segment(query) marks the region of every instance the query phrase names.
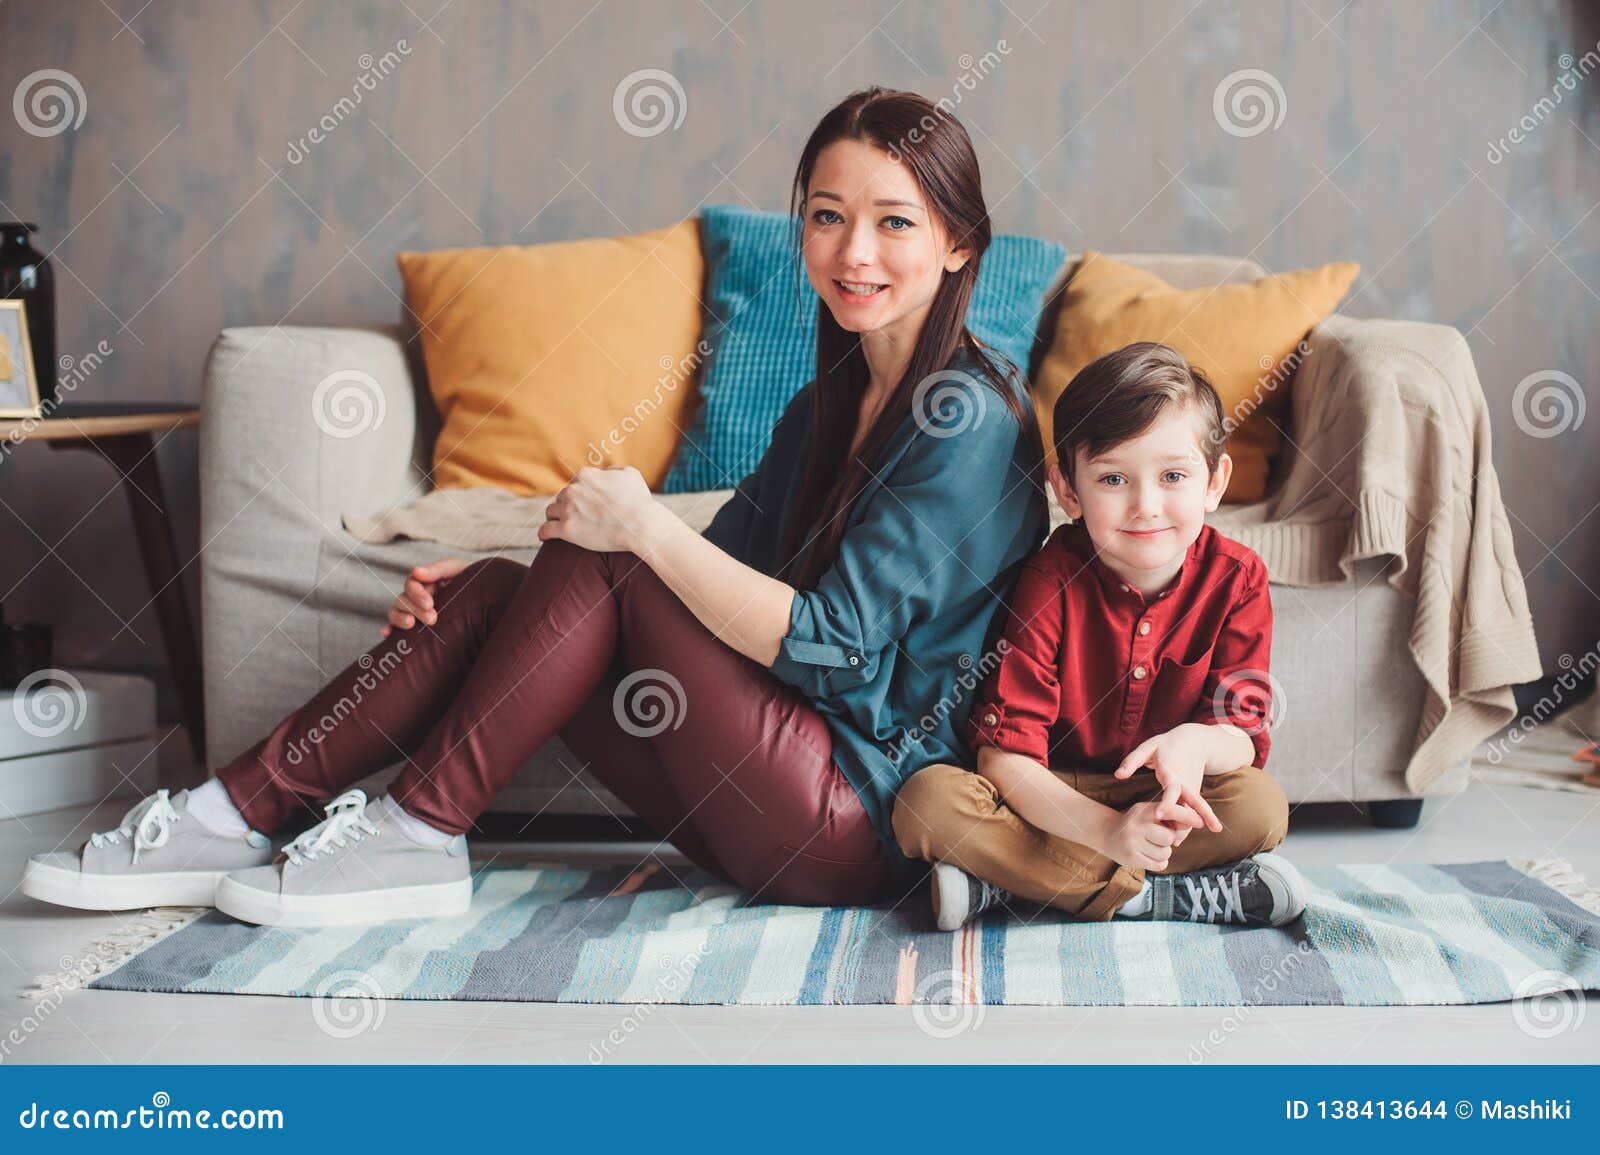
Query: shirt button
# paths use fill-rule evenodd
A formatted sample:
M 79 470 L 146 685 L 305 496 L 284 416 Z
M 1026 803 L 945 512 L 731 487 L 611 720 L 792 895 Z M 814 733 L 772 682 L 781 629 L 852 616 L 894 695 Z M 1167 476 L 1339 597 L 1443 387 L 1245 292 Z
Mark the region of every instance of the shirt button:
M 1130 588 L 1125 582 L 1119 585 L 1122 592 L 1128 592 Z
M 849 665 L 854 666 L 858 666 L 860 663 L 860 659 L 857 655 L 851 654 L 848 658 Z
M 1151 623 L 1147 620 L 1142 622 L 1141 622 L 1138 628 L 1138 632 L 1141 636 L 1148 635 L 1151 629 Z
M 983 720 L 984 724 L 990 726 L 995 726 L 998 722 L 998 716 L 992 712 L 984 714 Z
M 1135 680 L 1141 680 L 1145 678 L 1147 673 L 1146 669 L 1142 664 L 1133 668 L 1132 675 Z

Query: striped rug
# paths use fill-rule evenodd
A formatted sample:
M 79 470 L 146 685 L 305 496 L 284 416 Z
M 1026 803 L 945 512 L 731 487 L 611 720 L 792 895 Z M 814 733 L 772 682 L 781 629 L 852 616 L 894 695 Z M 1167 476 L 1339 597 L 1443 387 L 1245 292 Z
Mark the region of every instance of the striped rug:
M 1286 928 L 1263 929 L 1146 922 L 1076 923 L 1037 906 L 995 913 L 955 934 L 932 932 L 922 891 L 895 909 L 747 906 L 738 892 L 703 875 L 677 878 L 661 870 L 487 869 L 476 873 L 474 906 L 461 918 L 398 922 L 371 927 L 288 931 L 245 925 L 215 911 L 164 912 L 180 928 L 136 950 L 88 984 L 98 989 L 452 1000 L 731 1004 L 1358 1005 L 1465 1004 L 1600 988 L 1600 897 L 1562 862 L 1521 860 L 1452 864 L 1352 865 L 1302 868 L 1313 892 L 1304 919 Z

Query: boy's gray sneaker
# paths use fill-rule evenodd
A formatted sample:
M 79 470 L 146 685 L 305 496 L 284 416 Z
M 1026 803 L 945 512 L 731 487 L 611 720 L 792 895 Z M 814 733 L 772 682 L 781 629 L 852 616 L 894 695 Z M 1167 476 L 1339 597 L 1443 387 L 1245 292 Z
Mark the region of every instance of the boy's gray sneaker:
M 1307 903 L 1308 888 L 1299 871 L 1286 859 L 1276 853 L 1264 852 L 1236 862 L 1179 874 L 1166 875 L 1147 873 L 1146 877 L 1152 884 L 1151 911 L 1143 917 L 1156 921 L 1183 921 L 1234 924 L 1253 926 L 1280 926 L 1299 918 Z
M 327 818 L 285 845 L 272 864 L 231 872 L 217 887 L 216 908 L 240 920 L 261 925 L 299 927 L 373 924 L 395 919 L 440 917 L 465 913 L 471 904 L 472 886 L 466 837 L 458 834 L 443 846 L 429 847 L 411 840 L 390 821 L 383 807 L 369 807 L 365 793 L 359 788 L 345 792 L 326 806 Z
M 252 830 L 241 836 L 213 832 L 187 811 L 188 791 L 169 797 L 168 789 L 159 789 L 129 810 L 116 829 L 92 834 L 77 851 L 53 851 L 33 855 L 27 863 L 19 889 L 28 896 L 54 904 L 88 910 L 122 910 L 171 905 L 213 906 L 217 885 L 231 871 L 270 862 L 272 854 L 268 836 Z
M 942 931 L 957 931 L 968 921 L 992 906 L 1010 899 L 1009 893 L 977 878 L 948 863 L 938 862 L 932 866 L 932 897 L 937 927 Z

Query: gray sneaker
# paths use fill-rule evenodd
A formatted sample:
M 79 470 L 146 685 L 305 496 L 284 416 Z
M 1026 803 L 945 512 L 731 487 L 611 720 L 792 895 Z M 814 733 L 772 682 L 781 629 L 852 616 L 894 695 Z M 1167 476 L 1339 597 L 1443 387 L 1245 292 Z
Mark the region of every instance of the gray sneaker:
M 1173 875 L 1145 874 L 1153 885 L 1151 910 L 1143 918 L 1159 921 L 1183 921 L 1262 926 L 1282 926 L 1300 917 L 1307 903 L 1308 887 L 1295 865 L 1277 853 L 1263 852 L 1236 862 Z
M 115 830 L 95 833 L 77 850 L 35 853 L 26 864 L 19 890 L 28 896 L 54 904 L 88 910 L 123 910 L 170 905 L 213 906 L 217 885 L 231 871 L 272 861 L 270 839 L 253 829 L 242 836 L 215 833 L 187 811 L 188 791 L 169 797 L 168 789 L 160 789 L 130 809 Z
M 470 907 L 472 887 L 466 837 L 458 834 L 443 846 L 429 848 L 410 839 L 392 823 L 383 807 L 369 807 L 365 793 L 359 788 L 345 792 L 326 806 L 327 819 L 286 844 L 272 864 L 230 873 L 217 887 L 216 908 L 242 921 L 269 926 L 306 927 L 373 924 L 395 919 L 440 917 L 465 913 Z
M 932 898 L 936 924 L 940 931 L 954 931 L 992 906 L 1010 901 L 1011 896 L 1008 892 L 975 877 L 948 863 L 936 862 L 932 870 Z

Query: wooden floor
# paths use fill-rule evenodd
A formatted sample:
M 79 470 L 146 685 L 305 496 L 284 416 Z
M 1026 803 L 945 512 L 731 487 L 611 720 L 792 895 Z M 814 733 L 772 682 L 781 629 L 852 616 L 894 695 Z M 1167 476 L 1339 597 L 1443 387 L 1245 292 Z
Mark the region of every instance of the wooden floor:
M 1600 1052 L 1600 998 L 1591 993 L 1575 1026 L 1547 1039 L 1520 1030 L 1509 1003 L 1460 1007 L 1376 1008 L 984 1008 L 953 1038 L 931 1038 L 906 1007 L 645 1007 L 449 1002 L 375 1002 L 369 1028 L 348 1039 L 333 1038 L 312 1018 L 315 1000 L 259 996 L 169 995 L 81 990 L 42 1005 L 16 996 L 33 980 L 117 925 L 116 916 L 65 911 L 22 897 L 13 888 L 29 853 L 81 843 L 89 832 L 114 826 L 131 800 L 0 822 L 0 1039 L 16 1027 L 21 1043 L 6 1043 L 0 1061 L 21 1063 L 356 1062 L 376 1063 L 915 1062 L 1125 1062 L 1184 1063 L 1592 1062 Z M 1403 861 L 1456 862 L 1520 856 L 1564 857 L 1592 882 L 1600 882 L 1600 798 L 1475 781 L 1463 792 L 1428 802 L 1417 829 L 1375 830 L 1354 807 L 1329 804 L 1297 807 L 1283 852 L 1303 864 Z M 501 861 L 532 857 L 526 850 L 475 844 L 474 853 L 502 851 Z M 542 850 L 571 862 L 595 859 L 593 850 Z

